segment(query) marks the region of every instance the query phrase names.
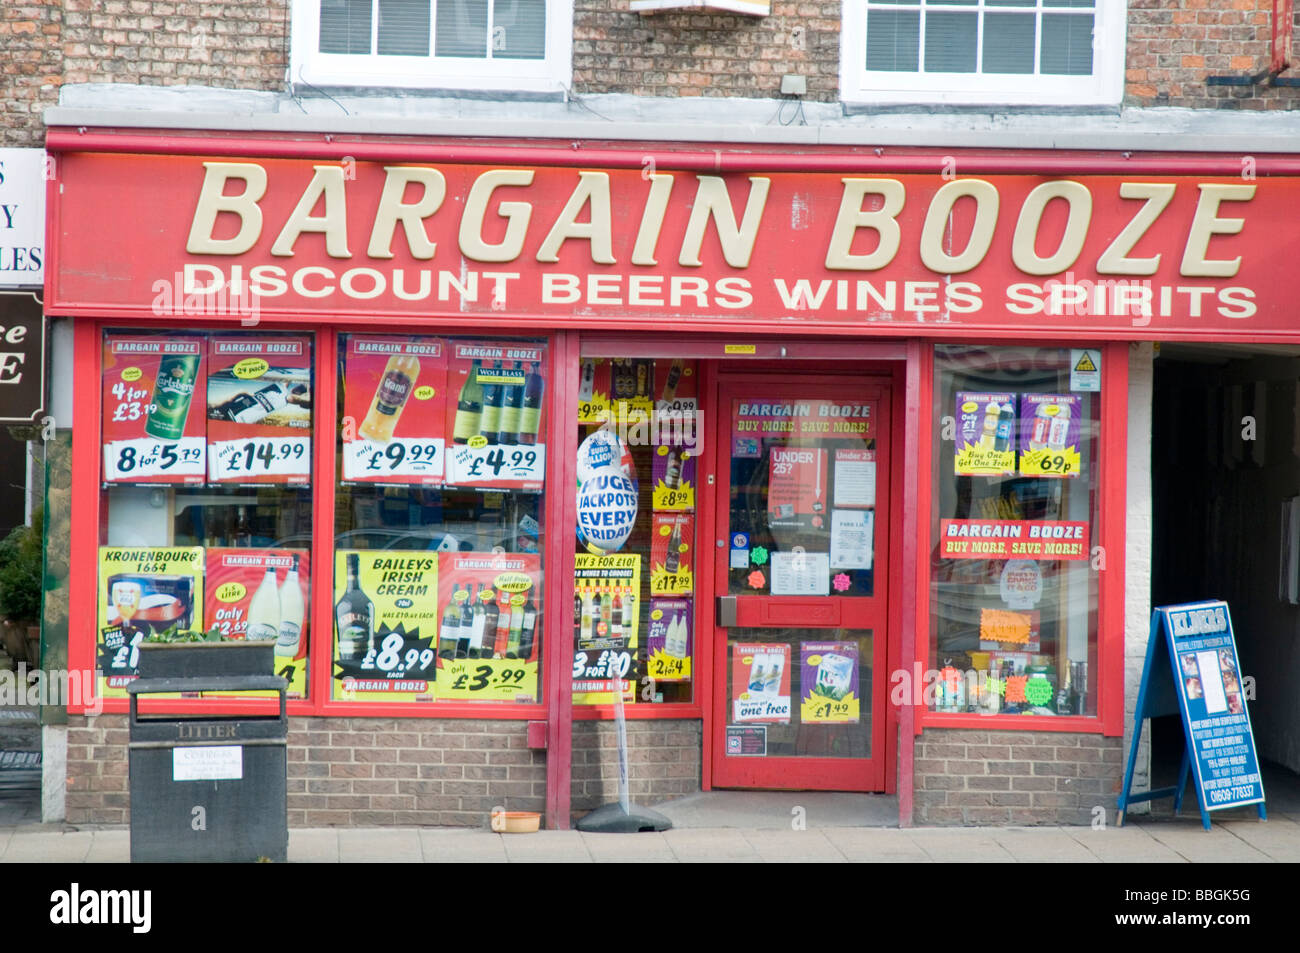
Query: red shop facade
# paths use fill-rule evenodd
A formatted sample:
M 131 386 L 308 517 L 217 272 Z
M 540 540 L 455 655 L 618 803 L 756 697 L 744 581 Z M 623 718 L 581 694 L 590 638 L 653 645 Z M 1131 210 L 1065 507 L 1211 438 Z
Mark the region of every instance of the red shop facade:
M 1232 161 L 1184 156 L 565 143 L 51 129 L 46 314 L 74 319 L 75 378 L 70 667 L 94 673 L 96 703 L 70 709 L 68 821 L 125 821 L 125 694 L 143 641 L 199 631 L 275 642 L 275 671 L 290 680 L 290 825 L 484 824 L 493 808 L 542 811 L 553 828 L 615 797 L 614 700 L 623 695 L 633 799 L 646 805 L 707 789 L 874 791 L 898 797 L 900 823 L 1076 823 L 1114 797 L 1125 730 L 1125 613 L 1146 613 L 1148 597 L 1126 572 L 1131 352 L 1142 341 L 1294 341 L 1277 246 L 1297 190 L 1285 161 L 1261 160 L 1248 182 Z M 270 710 L 264 696 L 203 695 L 154 701 L 157 709 L 224 714 Z

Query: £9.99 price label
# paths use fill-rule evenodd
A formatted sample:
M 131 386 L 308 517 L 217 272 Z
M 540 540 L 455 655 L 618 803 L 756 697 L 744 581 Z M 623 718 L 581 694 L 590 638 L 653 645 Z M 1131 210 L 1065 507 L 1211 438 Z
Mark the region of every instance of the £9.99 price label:
M 311 465 L 311 439 L 307 437 L 275 437 L 231 440 L 212 443 L 209 447 L 209 478 L 214 481 L 238 481 L 254 477 L 281 476 L 291 479 L 298 477 L 305 479 L 309 476 Z
M 439 482 L 443 474 L 444 440 L 440 438 L 413 438 L 396 437 L 384 442 L 357 439 L 344 444 L 343 459 L 343 477 L 345 481 L 364 480 L 380 482 L 412 482 L 412 477 L 416 481 Z
M 439 697 L 443 699 L 470 700 L 536 700 L 538 663 L 509 659 L 454 659 L 439 661 L 440 671 L 438 675 Z
M 476 447 L 471 440 L 470 444 L 454 445 L 448 455 L 448 482 L 457 485 L 507 486 L 511 487 L 540 488 L 545 470 L 545 445 L 518 445 L 484 444 Z
M 202 482 L 205 474 L 204 443 L 202 437 L 186 437 L 172 441 L 149 437 L 108 442 L 104 446 L 104 466 L 105 480 L 109 482 L 128 482 L 166 476 L 181 482 Z

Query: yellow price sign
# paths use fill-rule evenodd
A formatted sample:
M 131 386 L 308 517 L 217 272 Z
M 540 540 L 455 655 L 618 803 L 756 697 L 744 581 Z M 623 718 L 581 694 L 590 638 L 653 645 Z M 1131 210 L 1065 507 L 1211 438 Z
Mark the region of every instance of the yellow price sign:
M 859 719 L 860 703 L 855 694 L 851 692 L 840 699 L 836 700 L 814 693 L 802 700 L 800 718 L 802 723 L 857 723 Z
M 693 574 L 684 567 L 676 573 L 669 573 L 661 568 L 657 568 L 652 572 L 651 583 L 651 592 L 656 595 L 685 595 L 693 593 Z
M 440 660 L 437 679 L 439 699 L 471 701 L 483 700 L 494 701 L 535 701 L 537 696 L 538 666 L 536 662 L 526 662 L 514 659 L 455 659 Z
M 1080 453 L 1072 447 L 1061 450 L 1042 449 L 1026 451 L 1020 457 L 1020 475 L 1030 477 L 1073 477 L 1078 475 L 1080 468 Z
M 661 649 L 655 651 L 647 660 L 646 676 L 659 681 L 689 681 L 691 677 L 691 658 L 679 658 L 668 655 Z

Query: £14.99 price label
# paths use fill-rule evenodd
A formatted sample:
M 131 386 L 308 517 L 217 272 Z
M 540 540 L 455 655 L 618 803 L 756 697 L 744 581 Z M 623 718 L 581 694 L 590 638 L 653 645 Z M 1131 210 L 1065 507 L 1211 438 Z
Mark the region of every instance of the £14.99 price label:
M 456 659 L 439 661 L 440 671 L 438 677 L 439 697 L 445 699 L 470 700 L 535 700 L 537 689 L 537 663 L 506 659 Z
M 442 438 L 407 438 L 397 437 L 383 443 L 369 440 L 356 440 L 344 444 L 343 461 L 344 481 L 364 480 L 382 482 L 404 482 L 439 482 L 443 474 L 443 452 L 444 442 Z
M 545 447 L 541 445 L 512 445 L 490 444 L 475 446 L 471 445 L 455 445 L 450 452 L 448 482 L 457 485 L 507 486 L 526 488 L 540 488 L 545 470 Z
M 186 437 L 173 441 L 148 437 L 108 442 L 104 446 L 104 464 L 105 480 L 109 482 L 129 482 L 166 476 L 179 482 L 203 482 L 205 470 L 204 444 L 202 437 Z
M 222 441 L 211 444 L 209 450 L 209 478 L 214 481 L 238 482 L 245 479 L 268 476 L 286 477 L 289 482 L 296 482 L 295 478 L 305 479 L 310 475 L 311 459 L 311 440 L 307 437 L 281 437 Z

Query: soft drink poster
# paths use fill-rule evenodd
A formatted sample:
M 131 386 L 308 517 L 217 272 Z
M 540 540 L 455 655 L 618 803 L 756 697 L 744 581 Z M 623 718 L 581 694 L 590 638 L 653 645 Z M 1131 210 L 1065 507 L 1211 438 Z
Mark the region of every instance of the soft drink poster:
M 311 340 L 305 336 L 257 336 L 213 337 L 208 343 L 206 402 L 208 475 L 210 482 L 247 483 L 308 483 L 312 464 L 311 446 L 313 389 Z
M 777 643 L 734 643 L 732 647 L 731 723 L 758 722 L 788 724 L 791 719 L 791 648 L 789 644 Z
M 693 513 L 654 513 L 652 523 L 651 554 L 651 595 L 686 595 L 693 593 L 693 568 L 695 564 L 695 517 Z
M 334 661 L 333 696 L 335 700 L 370 701 L 433 701 L 435 697 L 439 554 L 425 551 L 378 551 L 336 550 L 334 573 Z
M 652 598 L 647 635 L 647 676 L 660 681 L 689 681 L 691 677 L 693 611 L 693 600 L 689 598 Z
M 1007 392 L 957 392 L 956 397 L 956 436 L 955 475 L 1014 475 L 1016 459 L 1016 394 Z
M 1074 478 L 1079 476 L 1081 461 L 1079 447 L 1081 428 L 1081 399 L 1080 395 L 1034 394 L 1021 394 L 1020 407 L 1020 474 L 1027 477 Z
M 122 483 L 202 483 L 206 480 L 204 396 L 206 392 L 206 342 L 200 337 L 161 337 L 105 335 L 102 380 L 102 432 L 104 481 Z
M 860 717 L 860 694 L 858 678 L 858 644 L 851 642 L 806 642 L 800 644 L 801 722 L 805 724 L 856 724 Z
M 694 443 L 689 446 L 669 444 L 661 444 L 655 447 L 652 458 L 652 503 L 654 511 L 689 511 L 695 508 L 696 463 L 697 455 Z
M 305 697 L 308 647 L 310 559 L 308 550 L 282 550 L 213 548 L 206 551 L 205 619 L 208 625 L 217 627 L 224 638 L 275 642 L 275 670 L 265 674 L 281 674 L 289 680 L 289 697 Z
M 453 443 L 447 448 L 447 482 L 452 485 L 540 490 L 544 478 L 546 433 L 544 408 L 546 384 L 546 350 L 544 344 L 449 340 L 447 428 Z
M 431 337 L 354 335 L 348 339 L 344 368 L 343 473 L 344 481 L 395 484 L 440 485 L 445 478 L 447 391 L 446 341 Z

